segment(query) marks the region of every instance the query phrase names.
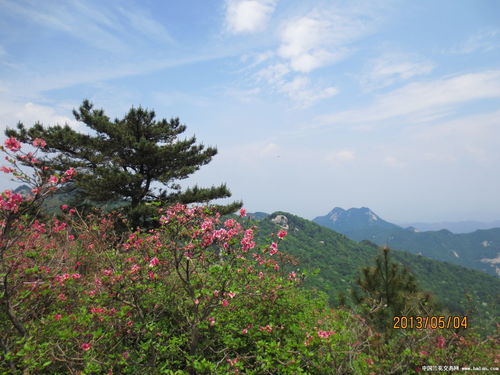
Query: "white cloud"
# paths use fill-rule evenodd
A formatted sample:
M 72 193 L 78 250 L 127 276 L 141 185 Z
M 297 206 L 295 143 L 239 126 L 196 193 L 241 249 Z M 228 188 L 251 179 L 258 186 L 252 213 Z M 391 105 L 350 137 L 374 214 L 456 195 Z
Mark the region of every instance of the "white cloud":
M 342 151 L 331 152 L 333 153 L 328 153 L 325 159 L 327 162 L 335 164 L 349 162 L 349 161 L 353 161 L 356 157 L 355 152 L 350 150 L 340 150 Z
M 489 30 L 483 30 L 479 31 L 472 35 L 468 38 L 460 45 L 444 52 L 447 52 L 457 54 L 469 54 L 475 52 L 487 52 L 496 49 L 500 47 L 500 30 Z
M 307 73 L 323 66 L 328 65 L 346 57 L 350 52 L 352 43 L 368 32 L 371 22 L 368 9 L 363 15 L 352 9 L 331 8 L 327 9 L 315 10 L 304 16 L 288 20 L 281 29 L 280 36 L 280 45 L 277 53 L 289 63 L 291 68 L 295 71 Z
M 226 3 L 226 28 L 233 33 L 252 33 L 262 31 L 266 28 L 269 19 L 274 11 L 277 0 L 228 0 Z
M 404 162 L 397 158 L 393 156 L 388 156 L 383 160 L 385 164 L 391 167 L 398 168 L 404 167 L 406 165 Z
M 269 51 L 261 56 L 252 63 L 251 67 L 259 66 L 254 74 L 254 80 L 260 84 L 268 85 L 274 92 L 283 94 L 295 102 L 298 108 L 308 107 L 321 100 L 332 97 L 338 93 L 338 88 L 330 82 L 313 82 L 309 74 L 319 68 L 327 66 L 346 57 L 354 50 L 352 44 L 372 29 L 376 18 L 374 9 L 368 6 L 364 8 L 348 7 L 319 6 L 303 15 L 286 19 L 278 28 L 278 44 L 274 51 Z
M 372 105 L 360 109 L 340 112 L 319 117 L 322 124 L 355 124 L 380 121 L 404 116 L 406 121 L 410 122 L 421 121 L 422 114 L 429 118 L 436 119 L 438 114 L 447 114 L 452 112 L 452 108 L 458 104 L 483 99 L 500 97 L 500 70 L 466 74 L 432 81 L 414 82 L 386 94 L 379 96 Z
M 2 105 L 0 105 L 0 123 L 2 127 L 0 130 L 2 134 L 6 127 L 14 128 L 18 122 L 22 122 L 25 126 L 30 127 L 37 122 L 41 123 L 45 126 L 52 126 L 56 124 L 62 125 L 67 124 L 75 128 L 77 128 L 82 125 L 75 120 L 62 114 L 54 108 L 49 106 L 37 104 L 32 102 L 25 102 L 23 103 L 6 100 L 2 100 Z
M 77 0 L 73 0 L 64 3 L 44 2 L 37 2 L 26 5 L 12 1 L 6 1 L 0 4 L 4 8 L 3 11 L 18 15 L 40 25 L 74 37 L 93 47 L 114 52 L 129 52 L 133 50 L 135 45 L 141 45 L 156 40 L 169 43 L 173 41 L 166 28 L 156 21 L 149 15 L 134 7 L 127 8 L 121 7 L 116 8 L 103 6 L 100 2 L 98 6 L 93 6 Z
M 416 76 L 430 73 L 435 66 L 427 60 L 414 56 L 391 54 L 387 54 L 376 59 L 369 61 L 365 70 L 366 71 L 361 78 L 361 83 L 369 89 L 382 88 L 400 82 L 405 81 Z
M 332 86 L 323 88 L 319 87 L 314 87 L 311 83 L 309 78 L 304 76 L 298 76 L 288 82 L 284 82 L 280 85 L 279 90 L 280 92 L 284 93 L 297 103 L 298 106 L 302 108 L 308 107 L 319 100 L 331 97 L 338 93 L 338 89 Z

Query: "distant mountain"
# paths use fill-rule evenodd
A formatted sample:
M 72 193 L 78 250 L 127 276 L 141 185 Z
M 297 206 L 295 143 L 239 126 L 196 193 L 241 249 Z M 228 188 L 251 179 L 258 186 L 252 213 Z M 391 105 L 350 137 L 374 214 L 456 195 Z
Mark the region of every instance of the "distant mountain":
M 379 248 L 369 241 L 355 242 L 344 235 L 302 218 L 285 212 L 276 212 L 257 222 L 259 242 L 265 243 L 267 238 L 281 228 L 286 229 L 288 234 L 279 246 L 281 250 L 294 256 L 300 263 L 296 266 L 303 270 L 319 270 L 318 274 L 307 279 L 306 286 L 315 287 L 327 293 L 333 303 L 338 302 L 337 298 L 341 292 L 349 299 L 350 289 L 354 287 L 355 281 L 360 274 L 362 268 L 373 264 L 373 260 L 379 254 Z M 422 289 L 431 291 L 442 305 L 451 312 L 464 314 L 473 306 L 479 306 L 478 313 L 482 322 L 493 321 L 499 314 L 496 300 L 500 286 L 500 280 L 483 272 L 448 263 L 438 261 L 403 251 L 392 250 L 393 259 L 408 267 L 415 275 Z M 377 222 L 379 217 L 364 213 L 368 218 Z M 467 294 L 473 299 L 468 302 Z
M 316 223 L 332 229 L 345 235 L 352 239 L 359 241 L 366 239 L 370 241 L 374 239 L 373 235 L 375 234 L 382 239 L 386 233 L 387 237 L 394 231 L 402 228 L 394 224 L 385 221 L 368 208 L 364 207 L 345 210 L 338 207 L 336 207 L 325 216 L 317 217 L 313 220 Z
M 347 210 L 335 208 L 328 215 L 315 218 L 314 222 L 344 234 L 350 238 L 357 241 L 368 240 L 379 245 L 386 245 L 392 248 L 404 250 L 438 260 L 452 263 L 480 270 L 493 275 L 500 275 L 500 228 L 476 231 L 471 233 L 455 234 L 447 230 L 421 232 L 412 227 L 404 228 L 383 220 L 367 208 L 354 208 Z
M 473 232 L 477 230 L 483 230 L 496 228 L 500 228 L 500 220 L 489 222 L 470 221 L 450 222 L 428 223 L 419 222 L 411 223 L 400 223 L 399 225 L 403 227 L 412 227 L 420 231 L 437 231 L 445 229 L 450 231 L 456 234 L 461 233 L 469 233 Z
M 27 196 L 31 194 L 32 194 L 31 188 L 27 185 L 24 184 L 19 186 L 12 192 L 19 194 L 26 197 Z

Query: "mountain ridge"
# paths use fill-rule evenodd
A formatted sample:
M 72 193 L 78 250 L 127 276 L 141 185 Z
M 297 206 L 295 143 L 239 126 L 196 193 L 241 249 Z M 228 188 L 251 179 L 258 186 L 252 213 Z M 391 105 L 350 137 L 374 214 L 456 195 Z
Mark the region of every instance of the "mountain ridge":
M 339 232 L 356 241 L 368 240 L 380 246 L 387 246 L 397 249 L 404 250 L 438 260 L 456 264 L 475 269 L 494 275 L 500 276 L 500 228 L 496 228 L 484 230 L 479 230 L 469 233 L 456 234 L 446 229 L 435 231 L 420 231 L 412 227 L 406 228 L 385 221 L 368 208 L 353 208 L 346 210 L 336 207 L 326 215 L 314 218 L 313 222 Z M 331 219 L 331 212 L 336 214 L 335 220 Z M 366 216 L 374 214 L 377 220 Z

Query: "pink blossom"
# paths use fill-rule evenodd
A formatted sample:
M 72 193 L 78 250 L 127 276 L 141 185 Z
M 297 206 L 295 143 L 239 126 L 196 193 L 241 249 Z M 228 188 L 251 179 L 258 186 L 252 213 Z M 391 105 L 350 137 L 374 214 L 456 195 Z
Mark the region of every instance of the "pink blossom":
M 420 354 L 424 356 L 428 356 L 430 354 L 426 351 L 420 351 Z
M 42 148 L 46 146 L 46 141 L 40 138 L 35 138 L 32 143 L 33 146 L 36 147 L 40 147 Z
M 60 206 L 60 209 L 62 210 L 66 210 L 70 207 L 68 205 L 64 204 Z
M 230 366 L 234 367 L 238 361 L 238 359 L 236 358 L 234 359 L 227 359 L 227 361 L 230 365 Z
M 242 331 L 242 334 L 247 334 L 248 333 L 248 329 L 246 328 L 245 327 Z
M 84 343 L 81 345 L 81 349 L 85 351 L 86 351 L 90 350 L 91 346 L 91 344 L 89 343 Z
M 247 209 L 241 208 L 239 212 L 240 213 L 240 217 L 245 217 L 246 215 L 246 210 Z
M 287 234 L 287 231 L 285 230 L 280 230 L 278 233 L 278 235 L 279 239 L 283 239 Z
M 157 266 L 160 262 L 158 258 L 157 257 L 153 257 L 155 258 L 152 258 L 149 264 L 149 267 L 153 267 Z
M 6 140 L 4 144 L 7 148 L 13 152 L 18 152 L 16 151 L 20 150 L 21 146 L 20 142 L 15 138 L 14 137 L 10 137 L 10 138 Z
M 328 338 L 332 335 L 335 334 L 335 331 L 327 331 L 319 330 L 317 331 L 318 337 L 327 339 Z
M 439 348 L 444 348 L 445 346 L 445 342 L 446 344 L 445 338 L 442 336 L 437 336 L 436 341 L 437 341 L 436 343 L 436 347 Z
M 62 293 L 58 295 L 58 298 L 62 301 L 68 300 L 67 299 L 67 297 Z
M 53 175 L 49 178 L 48 182 L 52 184 L 57 184 L 59 180 L 57 176 Z
M 56 314 L 54 317 L 55 320 L 58 321 L 62 318 L 62 315 L 60 314 Z
M 225 307 L 226 307 L 230 304 L 229 303 L 225 298 L 222 302 L 222 306 Z
M 214 290 L 213 294 L 215 297 L 219 297 L 219 291 L 218 290 Z
M 373 359 L 369 358 L 366 358 L 366 361 L 369 366 L 373 365 L 374 363 Z
M 2 166 L 1 165 L 0 169 L 2 172 L 7 173 L 11 173 L 15 170 L 13 169 L 8 167 Z
M 226 294 L 231 298 L 231 299 L 235 297 L 236 295 L 236 293 L 232 292 L 230 292 Z
M 106 276 L 111 276 L 113 273 L 113 271 L 108 269 L 104 269 L 106 270 L 103 270 L 103 274 Z
M 270 333 L 271 333 L 273 329 L 272 326 L 270 326 L 269 324 L 265 326 L 261 326 L 260 329 L 259 327 L 260 331 L 264 331 Z
M 68 239 L 71 241 L 75 239 L 75 236 L 73 235 L 68 235 Z
M 198 305 L 200 303 L 199 299 L 195 299 L 194 302 L 195 305 Z
M 271 249 L 269 253 L 271 256 L 277 253 L 278 252 L 278 248 L 276 243 L 274 242 L 272 242 L 271 247 Z
M 42 190 L 38 187 L 36 187 L 31 190 L 34 195 L 35 193 L 35 195 L 40 193 L 41 191 Z
M 209 317 L 208 319 L 210 326 L 214 326 L 215 324 L 215 318 L 213 317 Z
M 74 279 L 78 279 L 82 277 L 81 276 L 79 273 L 75 273 L 70 276 Z
M 70 168 L 64 172 L 64 175 L 69 178 L 71 178 L 75 176 L 76 174 L 76 170 L 72 167 Z
M 131 268 L 131 269 L 130 273 L 133 274 L 137 273 L 140 269 L 140 268 L 141 267 L 136 264 L 134 264 Z

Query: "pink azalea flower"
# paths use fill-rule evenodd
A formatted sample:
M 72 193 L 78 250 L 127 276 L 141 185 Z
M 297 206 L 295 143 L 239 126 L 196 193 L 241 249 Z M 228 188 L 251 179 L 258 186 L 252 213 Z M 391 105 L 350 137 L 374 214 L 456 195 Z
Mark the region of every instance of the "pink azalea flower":
M 82 277 L 81 276 L 79 273 L 75 273 L 70 276 L 74 279 L 78 279 Z
M 13 152 L 17 152 L 21 147 L 21 145 L 19 141 L 15 138 L 14 137 L 10 137 L 10 138 L 6 140 L 4 144 L 7 148 Z
M 152 258 L 149 264 L 149 267 L 153 267 L 157 266 L 160 262 L 158 258 L 157 257 L 153 257 L 155 258 Z
M 2 172 L 7 173 L 11 173 L 15 170 L 13 169 L 8 167 L 2 166 L 1 165 L 0 169 Z
M 278 252 L 278 248 L 276 243 L 274 242 L 272 242 L 271 247 L 271 249 L 269 253 L 271 256 L 277 253 Z
M 241 208 L 239 212 L 240 213 L 240 217 L 245 217 L 246 215 L 246 210 L 247 209 Z
M 436 339 L 437 343 L 436 341 L 436 347 L 439 348 L 444 348 L 445 346 L 445 342 L 446 344 L 445 338 L 442 336 L 438 336 Z
M 111 276 L 113 272 L 112 270 L 106 269 L 104 270 L 103 271 L 104 275 L 107 276 Z
M 247 334 L 248 333 L 248 329 L 246 328 L 245 327 L 242 331 L 242 334 Z
M 69 178 L 71 178 L 75 176 L 76 175 L 76 171 L 72 166 L 71 168 L 65 171 L 64 175 Z
M 319 330 L 317 331 L 318 337 L 327 339 L 328 338 L 332 335 L 335 334 L 335 331 L 327 331 Z
M 60 209 L 62 210 L 66 210 L 70 207 L 68 205 L 64 204 L 60 206 Z
M 229 292 L 228 295 L 231 299 L 235 297 L 236 295 L 237 294 L 233 292 Z
M 278 233 L 278 235 L 279 239 L 283 239 L 287 234 L 287 231 L 285 230 L 280 230 Z
M 213 294 L 215 297 L 219 297 L 219 291 L 218 290 L 214 290 Z
M 33 141 L 32 145 L 35 147 L 40 147 L 42 148 L 46 146 L 46 141 L 40 138 L 35 138 Z
M 91 344 L 89 343 L 84 343 L 81 345 L 81 349 L 85 351 L 87 351 L 91 349 Z
M 211 317 L 209 317 L 208 320 L 210 325 L 213 326 L 215 325 L 215 318 Z
M 48 182 L 52 184 L 57 184 L 59 180 L 57 176 L 52 175 L 49 179 Z
M 58 321 L 62 318 L 62 315 L 60 314 L 56 314 L 54 317 L 55 320 Z
M 225 298 L 222 302 L 222 306 L 225 307 L 226 307 L 230 304 L 229 303 Z

